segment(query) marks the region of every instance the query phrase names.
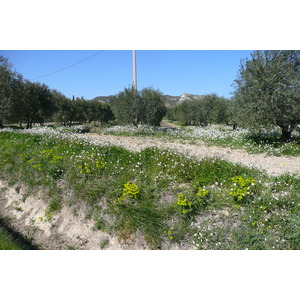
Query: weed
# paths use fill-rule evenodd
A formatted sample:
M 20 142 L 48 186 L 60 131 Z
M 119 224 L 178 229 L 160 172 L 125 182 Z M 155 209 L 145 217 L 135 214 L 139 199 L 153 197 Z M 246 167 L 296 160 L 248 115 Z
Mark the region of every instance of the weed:
M 100 249 L 104 249 L 108 247 L 110 243 L 109 239 L 104 239 L 104 240 L 100 242 Z
M 22 208 L 17 206 L 14 206 L 13 209 L 20 212 L 22 211 Z
M 123 187 L 123 191 L 122 196 L 117 199 L 117 202 L 120 204 L 124 204 L 124 202 L 127 202 L 131 200 L 132 199 L 137 199 L 139 194 L 139 190 L 138 186 L 134 183 L 132 183 L 129 181 L 125 183 Z
M 193 207 L 192 209 L 193 202 L 188 200 L 186 196 L 180 193 L 178 195 L 176 205 L 177 203 L 177 207 L 180 213 L 187 214 L 192 211 Z
M 230 190 L 230 196 L 233 196 L 235 201 L 239 203 L 244 203 L 252 198 L 253 198 L 255 186 L 256 181 L 254 179 L 250 178 L 244 178 L 241 176 L 237 176 L 233 178 L 232 177 L 233 186 Z

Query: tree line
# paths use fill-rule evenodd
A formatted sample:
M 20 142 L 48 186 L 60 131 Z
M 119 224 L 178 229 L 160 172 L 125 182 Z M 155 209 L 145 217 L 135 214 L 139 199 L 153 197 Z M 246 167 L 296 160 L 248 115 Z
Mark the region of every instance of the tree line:
M 0 56 L 0 127 L 3 127 L 4 123 L 18 123 L 21 127 L 32 128 L 33 123 L 38 123 L 43 124 L 47 121 L 53 121 L 61 123 L 65 126 L 69 126 L 77 122 L 82 123 L 96 121 L 103 124 L 116 119 L 121 124 L 132 124 L 136 126 L 140 124 L 146 124 L 158 126 L 166 113 L 166 108 L 163 96 L 161 92 L 152 88 L 145 88 L 140 91 L 130 88 L 126 88 L 116 95 L 112 97 L 110 103 L 101 102 L 96 99 L 86 101 L 83 97 L 70 99 L 58 91 L 53 89 L 51 90 L 44 84 L 33 82 L 23 78 L 22 75 L 12 70 L 12 64 L 9 63 L 7 58 Z
M 47 121 L 53 121 L 60 122 L 64 125 L 70 125 L 74 122 L 87 122 L 98 121 L 102 123 L 106 123 L 114 118 L 110 105 L 99 101 L 88 101 L 83 98 L 76 98 L 70 99 L 55 89 L 49 89 L 47 85 L 30 81 L 26 79 L 20 74 L 12 70 L 12 66 L 5 57 L 0 56 L 0 127 L 5 123 L 18 123 L 22 129 L 23 125 L 27 128 L 32 128 L 33 123 L 38 123 L 42 124 Z
M 24 123 L 28 129 L 36 122 L 43 123 L 48 120 L 53 120 L 69 126 L 74 122 L 87 122 L 98 121 L 102 123 L 106 123 L 114 119 L 121 124 L 131 124 L 135 126 L 140 124 L 159 125 L 164 116 L 171 120 L 181 121 L 183 124 L 190 125 L 206 126 L 212 123 L 233 125 L 234 130 L 237 126 L 243 126 L 255 129 L 263 128 L 267 129 L 276 126 L 282 130 L 282 140 L 290 140 L 293 131 L 300 123 L 300 50 L 267 50 L 265 51 L 254 51 L 249 59 L 242 60 L 238 72 L 237 78 L 234 82 L 235 90 L 231 99 L 220 97 L 215 94 L 205 95 L 201 99 L 186 101 L 174 107 L 167 109 L 165 103 L 163 95 L 160 91 L 152 88 L 145 88 L 140 91 L 130 88 L 126 88 L 113 97 L 108 104 L 95 100 L 88 101 L 82 98 L 69 99 L 56 90 L 50 90 L 46 85 L 23 79 L 22 75 L 12 70 L 12 66 L 5 57 L 0 56 L 0 126 L 3 126 L 4 122 L 18 122 L 21 127 Z
M 168 109 L 167 116 L 168 119 L 174 121 L 179 121 L 185 125 L 191 125 L 206 126 L 213 123 L 216 124 L 228 124 L 230 117 L 230 109 L 229 111 L 230 101 L 227 99 L 219 96 L 215 94 L 204 95 L 201 99 L 193 99 L 183 102 L 176 106 Z

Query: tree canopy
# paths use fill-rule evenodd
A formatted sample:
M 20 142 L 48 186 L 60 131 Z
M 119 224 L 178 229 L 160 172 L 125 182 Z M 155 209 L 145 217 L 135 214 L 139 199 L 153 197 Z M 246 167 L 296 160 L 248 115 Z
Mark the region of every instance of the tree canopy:
M 252 59 L 241 62 L 238 78 L 235 82 L 236 86 L 235 97 L 236 105 L 239 107 L 240 121 L 246 125 L 253 127 L 265 126 L 266 127 L 275 125 L 280 127 L 282 131 L 282 140 L 291 140 L 291 134 L 300 121 L 300 51 L 292 50 L 270 50 L 268 51 L 255 51 L 252 55 Z
M 172 120 L 176 120 L 181 122 L 187 125 L 195 125 L 206 126 L 210 123 L 215 123 L 222 124 L 227 123 L 228 119 L 228 107 L 229 101 L 226 99 L 215 94 L 204 95 L 201 99 L 194 99 L 182 102 L 182 103 L 174 107 L 168 109 L 168 113 L 167 117 Z
M 54 120 L 60 122 L 64 125 L 70 125 L 74 122 L 87 122 L 98 121 L 102 123 L 106 123 L 114 118 L 110 105 L 97 100 L 88 101 L 82 97 L 71 100 L 56 90 L 50 90 L 47 85 L 36 82 L 32 82 L 28 80 L 24 79 L 22 75 L 12 70 L 12 66 L 5 57 L 0 56 L 0 128 L 5 123 L 19 123 L 21 128 L 25 121 L 27 128 L 31 128 L 34 122 L 42 124 L 46 121 L 50 121 Z
M 139 124 L 147 124 L 155 126 L 159 126 L 161 121 L 167 112 L 162 93 L 158 90 L 151 88 L 145 88 L 140 91 L 136 91 L 133 87 L 130 88 L 126 88 L 111 99 L 111 103 L 113 112 L 116 118 L 120 123 L 127 124 L 131 124 L 135 126 Z

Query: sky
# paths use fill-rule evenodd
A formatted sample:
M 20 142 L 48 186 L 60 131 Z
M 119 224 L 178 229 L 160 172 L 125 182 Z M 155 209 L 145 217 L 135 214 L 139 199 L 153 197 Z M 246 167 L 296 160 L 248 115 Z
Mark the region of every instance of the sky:
M 6 57 L 13 65 L 13 69 L 22 74 L 25 79 L 46 84 L 51 89 L 56 89 L 68 97 L 83 97 L 89 100 L 98 96 L 114 95 L 133 84 L 133 71 L 132 50 L 0 50 L 0 55 Z M 185 93 L 200 95 L 215 93 L 222 97 L 230 98 L 234 89 L 232 85 L 237 76 L 241 59 L 249 58 L 252 51 L 242 50 L 136 50 L 137 79 L 137 90 L 147 87 L 158 89 L 165 95 L 179 96 Z

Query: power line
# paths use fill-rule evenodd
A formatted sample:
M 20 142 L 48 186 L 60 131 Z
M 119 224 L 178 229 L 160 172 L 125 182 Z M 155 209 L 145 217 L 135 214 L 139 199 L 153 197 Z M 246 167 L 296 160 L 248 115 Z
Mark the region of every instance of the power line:
M 49 73 L 35 78 L 31 79 L 32 80 L 40 79 L 41 78 L 52 75 L 67 69 L 72 67 L 76 65 L 93 57 L 100 54 L 101 53 L 102 53 L 106 50 L 102 50 L 88 57 L 73 64 L 58 70 L 54 72 Z

